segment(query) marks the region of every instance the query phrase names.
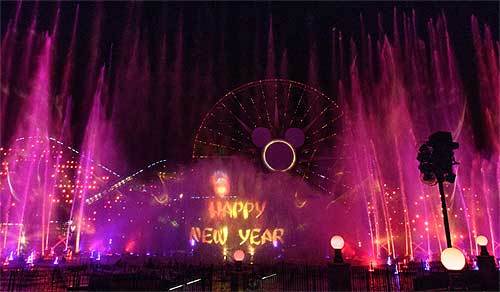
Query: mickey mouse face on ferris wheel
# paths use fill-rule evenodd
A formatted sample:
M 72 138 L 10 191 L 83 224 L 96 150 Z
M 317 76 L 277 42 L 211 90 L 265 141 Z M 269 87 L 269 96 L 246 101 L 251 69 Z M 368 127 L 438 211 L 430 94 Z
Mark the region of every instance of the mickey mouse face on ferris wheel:
M 295 164 L 297 158 L 296 149 L 300 147 L 304 144 L 305 136 L 302 130 L 298 128 L 290 128 L 285 131 L 284 139 L 279 138 L 274 140 L 272 137 L 271 132 L 268 128 L 258 127 L 252 131 L 252 141 L 254 145 L 262 149 L 262 161 L 267 168 L 272 171 L 280 171 L 284 172 L 290 170 Z
M 345 143 L 338 134 L 341 130 L 341 120 L 343 113 L 335 101 L 316 89 L 295 81 L 280 79 L 269 79 L 248 83 L 228 92 L 212 106 L 203 118 L 194 138 L 192 158 L 197 160 L 202 159 L 222 159 L 238 156 L 259 163 L 272 172 L 283 172 L 295 176 L 329 194 L 338 193 L 335 189 L 344 185 L 345 172 L 341 162 L 346 159 L 343 151 Z

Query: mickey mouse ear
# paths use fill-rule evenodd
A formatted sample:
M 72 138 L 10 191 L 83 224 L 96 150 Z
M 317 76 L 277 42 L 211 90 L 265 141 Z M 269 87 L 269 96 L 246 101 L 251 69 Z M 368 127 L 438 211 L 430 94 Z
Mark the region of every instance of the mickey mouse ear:
M 290 143 L 290 144 L 296 148 L 297 148 L 303 145 L 305 140 L 305 136 L 303 131 L 301 129 L 297 128 L 289 128 L 285 133 L 285 140 Z
M 252 132 L 252 142 L 258 147 L 264 147 L 270 140 L 271 142 L 271 134 L 269 130 L 269 129 L 262 127 L 257 127 L 259 128 L 255 128 Z

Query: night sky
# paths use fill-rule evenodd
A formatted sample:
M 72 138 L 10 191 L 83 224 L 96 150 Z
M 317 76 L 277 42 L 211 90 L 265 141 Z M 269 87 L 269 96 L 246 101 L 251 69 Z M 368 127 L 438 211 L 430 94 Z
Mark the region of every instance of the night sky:
M 60 30 L 57 35 L 53 82 L 55 88 L 60 88 L 59 82 L 71 36 L 76 7 L 80 5 L 75 61 L 75 76 L 73 80 L 72 144 L 79 146 L 91 103 L 88 98 L 88 79 L 96 79 L 99 66 L 106 65 L 110 98 L 105 101 L 107 113 L 114 125 L 117 143 L 131 165 L 139 167 L 150 161 L 166 158 L 172 161 L 184 162 L 190 160 L 193 136 L 203 116 L 217 100 L 229 90 L 245 83 L 265 78 L 269 20 L 272 15 L 274 38 L 275 68 L 279 72 L 283 51 L 287 50 L 288 72 L 286 78 L 310 84 L 307 73 L 310 49 L 314 45 L 319 62 L 317 88 L 336 98 L 332 84 L 331 49 L 332 29 L 342 32 L 346 39 L 352 38 L 359 43 L 361 33 L 360 14 L 364 18 L 364 30 L 376 38 L 379 34 L 377 19 L 379 13 L 386 33 L 392 38 L 394 6 L 399 15 L 415 10 L 420 34 L 425 41 L 425 21 L 444 13 L 448 21 L 448 26 L 468 100 L 468 117 L 473 126 L 476 148 L 489 152 L 488 140 L 483 139 L 481 105 L 477 98 L 478 85 L 470 24 L 470 16 L 475 14 L 480 22 L 491 26 L 494 40 L 498 40 L 499 2 L 408 2 L 400 3 L 352 2 L 302 3 L 296 2 L 260 3 L 161 3 L 151 2 L 139 3 L 109 2 L 98 4 L 87 2 L 41 3 L 23 3 L 20 19 L 21 30 L 28 28 L 37 5 L 37 32 L 51 31 L 58 5 L 61 9 Z M 116 79 L 122 73 L 119 65 L 127 56 L 125 52 L 132 46 L 130 35 L 139 37 L 142 49 L 136 77 L 146 74 L 150 79 L 136 84 L 134 94 L 118 98 Z M 19 102 L 8 100 L 8 117 L 2 141 L 12 138 L 12 126 L 19 111 Z M 162 35 L 166 37 L 166 72 L 168 81 L 165 87 L 155 79 L 161 71 L 158 51 L 161 46 Z M 1 2 L 2 37 L 9 22 L 14 16 L 17 2 Z M 95 68 L 89 68 L 89 58 L 94 53 L 96 57 Z M 168 95 L 173 90 L 179 102 L 172 103 Z M 345 53 L 349 54 L 347 41 Z M 140 90 L 145 83 L 148 88 Z M 182 39 L 182 48 L 177 47 Z M 97 36 L 96 29 L 102 31 Z

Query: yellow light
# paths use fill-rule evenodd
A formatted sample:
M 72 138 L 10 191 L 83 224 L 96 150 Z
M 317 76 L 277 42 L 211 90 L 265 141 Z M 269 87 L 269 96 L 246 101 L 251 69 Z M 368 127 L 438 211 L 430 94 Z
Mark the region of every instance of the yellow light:
M 227 193 L 227 189 L 225 185 L 220 185 L 216 186 L 216 190 L 217 196 L 218 194 L 221 198 L 222 197 Z
M 242 262 L 244 259 L 245 255 L 244 251 L 240 250 L 236 250 L 233 255 L 233 259 L 238 262 Z
M 463 269 L 466 263 L 464 254 L 458 249 L 456 248 L 451 247 L 446 249 L 442 251 L 441 256 L 441 261 L 445 268 L 452 271 L 459 271 Z
M 211 176 L 211 181 L 215 194 L 221 198 L 222 198 L 228 194 L 230 190 L 230 184 L 228 176 L 223 172 L 221 171 L 217 171 Z
M 340 236 L 338 235 L 336 235 L 331 238 L 330 243 L 333 249 L 341 249 L 343 248 L 345 243 L 344 244 L 344 239 Z
M 476 244 L 480 246 L 486 246 L 488 244 L 488 240 L 485 236 L 481 235 L 476 237 Z

